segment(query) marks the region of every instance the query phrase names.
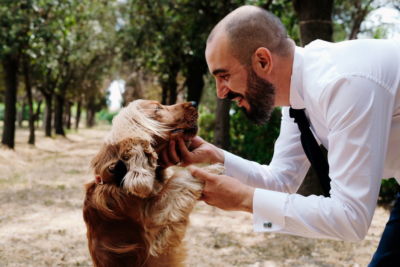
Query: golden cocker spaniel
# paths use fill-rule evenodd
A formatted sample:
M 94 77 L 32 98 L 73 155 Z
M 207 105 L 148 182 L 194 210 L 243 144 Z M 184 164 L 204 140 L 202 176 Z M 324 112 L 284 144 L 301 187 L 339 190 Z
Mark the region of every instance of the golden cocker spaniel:
M 195 105 L 191 102 L 168 106 L 162 105 L 155 101 L 143 100 L 136 100 L 120 111 L 118 115 L 113 119 L 112 128 L 99 152 L 92 161 L 95 176 L 95 180 L 86 185 L 86 195 L 84 203 L 83 214 L 87 229 L 87 236 L 90 253 L 95 266 L 182 266 L 185 258 L 185 249 L 182 242 L 188 222 L 189 214 L 202 193 L 203 183 L 191 176 L 187 170 L 181 169 L 170 175 L 157 164 L 158 152 L 166 145 L 172 136 L 179 136 L 188 142 L 197 134 L 197 121 L 198 115 Z

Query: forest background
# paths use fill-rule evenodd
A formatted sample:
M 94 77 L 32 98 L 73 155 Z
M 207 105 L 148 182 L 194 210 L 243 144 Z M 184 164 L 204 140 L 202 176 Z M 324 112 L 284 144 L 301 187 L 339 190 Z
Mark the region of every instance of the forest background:
M 65 136 L 84 127 L 93 127 L 97 124 L 110 123 L 116 111 L 109 111 L 109 85 L 116 80 L 124 80 L 123 105 L 137 98 L 156 99 L 165 104 L 172 104 L 182 101 L 195 101 L 200 103 L 200 135 L 207 140 L 242 157 L 262 163 L 267 163 L 271 160 L 274 143 L 279 133 L 280 117 L 279 107 L 273 112 L 270 122 L 262 126 L 256 126 L 249 123 L 239 109 L 228 100 L 218 100 L 215 95 L 214 82 L 208 71 L 204 56 L 204 52 L 207 35 L 215 24 L 230 11 L 244 3 L 260 6 L 272 12 L 280 18 L 286 27 L 289 35 L 301 47 L 316 39 L 335 41 L 360 38 L 388 38 L 400 24 L 385 22 L 384 17 L 375 18 L 375 24 L 368 26 L 367 19 L 374 11 L 382 7 L 391 9 L 395 16 L 400 17 L 400 3 L 395 0 L 380 1 L 376 0 L 267 0 L 228 0 L 216 1 L 194 0 L 49 0 L 0 0 L 0 110 L 2 145 L 15 150 L 15 135 L 17 130 L 29 128 L 29 134 L 26 141 L 34 147 L 37 134 L 51 138 L 57 135 Z M 381 192 L 381 201 L 390 201 L 398 187 L 393 180 L 384 180 Z M 300 191 L 305 195 L 318 192 L 318 184 L 311 173 Z

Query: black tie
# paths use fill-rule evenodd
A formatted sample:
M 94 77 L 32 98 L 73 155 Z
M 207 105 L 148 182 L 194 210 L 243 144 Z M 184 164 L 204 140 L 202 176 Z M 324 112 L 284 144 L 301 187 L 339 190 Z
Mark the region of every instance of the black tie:
M 310 129 L 310 125 L 303 109 L 292 109 L 290 106 L 289 113 L 290 117 L 298 124 L 299 129 L 301 133 L 301 142 L 305 153 L 311 164 L 311 165 L 316 172 L 321 184 L 325 197 L 329 197 L 330 186 L 329 167 L 328 163 L 312 133 Z

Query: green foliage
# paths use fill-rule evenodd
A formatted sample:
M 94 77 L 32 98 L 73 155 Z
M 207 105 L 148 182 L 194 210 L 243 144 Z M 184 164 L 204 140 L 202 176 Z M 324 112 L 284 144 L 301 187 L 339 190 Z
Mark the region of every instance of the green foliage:
M 99 121 L 101 121 L 105 122 L 109 124 L 111 124 L 113 117 L 119 112 L 111 112 L 106 109 L 99 110 L 101 111 L 97 113 L 97 117 Z
M 199 131 L 198 135 L 200 136 L 207 141 L 212 143 L 214 140 L 215 119 L 215 113 L 206 108 L 204 105 L 200 105 L 199 112 Z
M 29 118 L 29 106 L 27 105 L 19 105 L 18 103 L 17 108 L 17 112 L 20 113 L 21 113 L 22 110 L 22 120 L 28 120 Z
M 280 108 L 275 109 L 271 115 L 270 121 L 264 125 L 256 125 L 250 122 L 238 108 L 234 108 L 231 118 L 231 152 L 247 159 L 259 162 L 263 164 L 268 163 L 272 159 L 274 144 L 279 134 L 280 128 L 281 112 Z
M 274 144 L 279 134 L 280 128 L 281 112 L 280 108 L 276 108 L 271 115 L 270 121 L 267 124 L 259 126 L 254 124 L 249 121 L 241 110 L 235 106 L 231 111 L 230 123 L 231 127 L 230 132 L 230 137 L 231 143 L 230 148 L 230 152 L 250 160 L 256 161 L 262 164 L 268 163 L 271 159 L 273 154 Z M 207 141 L 212 142 L 214 141 L 215 116 L 215 111 L 208 108 L 205 102 L 201 104 L 199 110 L 199 135 Z
M 368 14 L 368 13 L 374 9 L 372 5 L 373 0 L 350 0 L 352 1 L 344 0 L 335 0 L 333 8 L 333 17 L 334 27 L 333 40 L 337 42 L 338 41 L 342 41 L 350 38 L 353 30 L 356 33 L 361 30 L 360 27 L 362 22 Z M 356 36 L 352 37 L 356 39 Z
M 248 4 L 264 6 L 267 1 L 255 0 L 241 0 L 213 1 L 197 0 L 193 1 L 183 0 L 166 1 L 160 0 L 153 1 L 147 0 L 127 0 L 125 4 L 121 4 L 121 19 L 122 23 L 119 32 L 124 48 L 122 49 L 123 59 L 131 64 L 131 69 L 144 69 L 148 72 L 155 74 L 160 82 L 175 78 L 177 68 L 184 77 L 188 77 L 195 67 L 206 73 L 206 65 L 204 57 L 204 53 L 207 37 L 213 27 L 229 12 L 243 4 Z M 287 28 L 289 34 L 295 41 L 299 40 L 297 20 L 292 7 L 291 0 L 274 0 L 269 7 L 270 11 L 280 17 Z
M 27 17 L 24 15 L 28 6 L 26 1 L 19 1 L 1 0 L 0 9 L 0 58 L 4 58 L 2 57 L 13 54 L 18 54 L 21 49 L 23 44 L 27 42 L 27 36 L 26 32 L 28 31 L 27 25 L 29 25 L 27 22 Z
M 385 38 L 388 34 L 388 29 L 385 27 L 380 26 L 380 27 L 375 28 L 372 32 L 371 36 L 375 39 L 381 39 Z
M 3 121 L 4 119 L 4 108 L 5 108 L 3 103 L 0 103 L 0 121 Z
M 15 55 L 29 67 L 32 87 L 39 90 L 44 94 L 59 94 L 71 101 L 84 97 L 87 103 L 98 101 L 92 98 L 105 98 L 103 89 L 106 78 L 110 80 L 115 62 L 119 59 L 119 51 L 118 40 L 116 34 L 118 0 L 65 0 L 61 1 L 47 0 L 26 0 L 16 1 L 0 0 L 0 53 L 0 57 L 11 54 Z
M 395 199 L 396 193 L 400 192 L 400 187 L 396 180 L 393 178 L 389 179 L 386 179 L 382 180 L 381 185 L 378 202 L 381 204 L 385 204 L 389 203 Z

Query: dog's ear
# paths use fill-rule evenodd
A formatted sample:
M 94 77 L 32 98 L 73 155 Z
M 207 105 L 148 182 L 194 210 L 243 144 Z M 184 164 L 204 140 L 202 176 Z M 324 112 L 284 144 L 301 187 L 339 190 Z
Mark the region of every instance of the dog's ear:
M 119 187 L 124 177 L 127 172 L 127 167 L 125 163 L 118 156 L 120 144 L 106 144 L 108 145 L 103 145 L 98 153 L 92 160 L 91 165 L 94 170 L 95 178 L 95 182 L 98 184 L 115 184 Z
M 158 156 L 149 142 L 145 140 L 132 139 L 128 139 L 121 142 L 121 158 L 128 166 L 128 171 L 123 180 L 123 186 L 126 190 L 139 197 L 144 198 L 148 197 L 153 194 L 157 193 L 159 189 L 158 183 L 155 179 L 155 172 L 157 165 Z

